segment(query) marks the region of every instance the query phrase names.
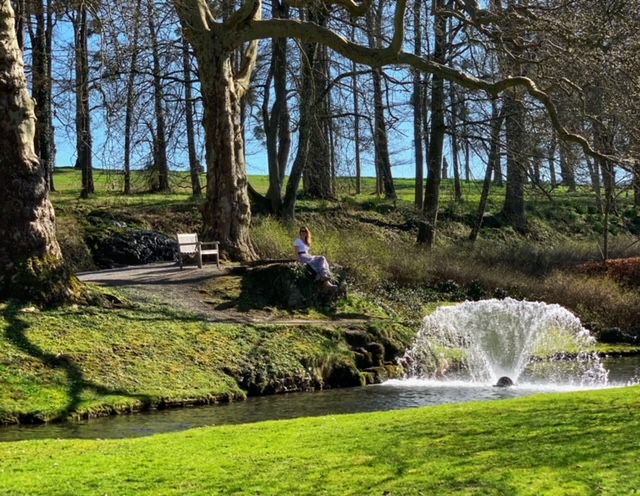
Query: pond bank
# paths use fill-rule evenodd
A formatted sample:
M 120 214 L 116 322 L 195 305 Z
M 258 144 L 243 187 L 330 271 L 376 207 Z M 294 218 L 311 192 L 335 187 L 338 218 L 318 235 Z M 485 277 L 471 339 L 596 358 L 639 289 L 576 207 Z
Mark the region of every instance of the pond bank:
M 42 311 L 32 307 L 3 306 L 0 336 L 0 424 L 48 422 L 116 414 L 149 409 L 212 403 L 243 399 L 247 396 L 358 385 L 379 382 L 398 373 L 393 361 L 408 345 L 414 331 L 398 323 L 383 320 L 339 319 L 290 324 L 272 323 L 263 325 L 232 322 L 219 323 L 208 321 L 199 315 L 149 300 L 120 307 L 74 306 Z

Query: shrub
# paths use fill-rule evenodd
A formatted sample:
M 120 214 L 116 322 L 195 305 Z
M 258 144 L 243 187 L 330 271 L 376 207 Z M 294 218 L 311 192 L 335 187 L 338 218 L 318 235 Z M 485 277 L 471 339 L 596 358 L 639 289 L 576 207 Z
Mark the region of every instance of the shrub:
M 278 220 L 272 217 L 262 217 L 254 220 L 251 231 L 251 237 L 258 256 L 263 259 L 294 259 L 293 242 L 295 238 L 294 227 L 287 227 Z
M 636 291 L 625 289 L 609 278 L 598 278 L 581 275 L 556 272 L 547 278 L 537 297 L 545 301 L 561 304 L 573 311 L 594 330 L 600 330 L 607 327 L 619 327 L 625 329 L 634 328 L 640 320 L 640 294 Z

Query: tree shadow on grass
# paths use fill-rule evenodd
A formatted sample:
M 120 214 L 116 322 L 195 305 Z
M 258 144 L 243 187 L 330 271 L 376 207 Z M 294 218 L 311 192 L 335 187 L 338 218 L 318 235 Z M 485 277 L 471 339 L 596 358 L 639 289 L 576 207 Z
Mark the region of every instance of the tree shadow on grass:
M 140 405 L 139 409 L 143 410 L 155 405 L 152 397 L 144 394 L 136 394 L 120 389 L 113 389 L 85 380 L 81 367 L 69 357 L 63 354 L 53 354 L 42 349 L 30 341 L 27 336 L 29 326 L 20 316 L 20 307 L 10 305 L 3 311 L 3 316 L 8 325 L 5 331 L 7 341 L 26 354 L 38 360 L 48 368 L 52 370 L 61 370 L 65 373 L 67 380 L 69 401 L 67 405 L 59 411 L 55 417 L 43 419 L 35 412 L 20 414 L 18 419 L 20 423 L 37 423 L 45 421 L 62 421 L 74 413 L 78 414 L 78 408 L 82 401 L 81 395 L 85 391 L 92 391 L 96 394 L 102 396 L 110 395 L 127 397 L 137 400 Z

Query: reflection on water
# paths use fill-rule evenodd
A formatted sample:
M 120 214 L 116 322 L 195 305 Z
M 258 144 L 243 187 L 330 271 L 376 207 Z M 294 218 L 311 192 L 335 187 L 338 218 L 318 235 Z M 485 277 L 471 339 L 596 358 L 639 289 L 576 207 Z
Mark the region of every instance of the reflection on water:
M 0 428 L 0 441 L 9 441 L 44 438 L 75 438 L 94 439 L 139 437 L 164 432 L 178 431 L 196 427 L 257 422 L 267 420 L 361 412 L 381 411 L 461 402 L 505 399 L 545 392 L 561 392 L 580 389 L 576 386 L 522 383 L 512 388 L 496 388 L 488 384 L 471 384 L 467 382 L 445 382 L 414 380 L 401 381 L 397 380 L 374 386 L 250 398 L 246 401 L 213 406 L 163 410 L 132 415 L 119 416 L 62 424 Z M 603 361 L 609 372 L 610 385 L 624 385 L 640 377 L 640 355 Z

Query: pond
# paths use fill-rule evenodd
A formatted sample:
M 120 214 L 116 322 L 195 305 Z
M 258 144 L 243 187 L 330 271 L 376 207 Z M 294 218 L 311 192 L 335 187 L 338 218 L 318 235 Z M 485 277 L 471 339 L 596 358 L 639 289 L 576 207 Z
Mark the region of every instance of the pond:
M 578 386 L 545 384 L 522 384 L 512 388 L 495 388 L 490 385 L 455 381 L 395 380 L 383 384 L 358 388 L 339 389 L 306 393 L 296 393 L 250 398 L 243 402 L 210 406 L 161 410 L 137 414 L 94 419 L 77 422 L 31 426 L 15 426 L 0 428 L 0 442 L 31 439 L 60 438 L 104 439 L 138 437 L 205 426 L 248 423 L 269 420 L 313 416 L 380 411 L 474 401 L 497 400 L 526 396 L 546 392 L 563 392 L 582 389 Z M 640 355 L 602 360 L 609 373 L 609 387 L 623 386 L 632 383 L 637 383 L 640 375 Z

